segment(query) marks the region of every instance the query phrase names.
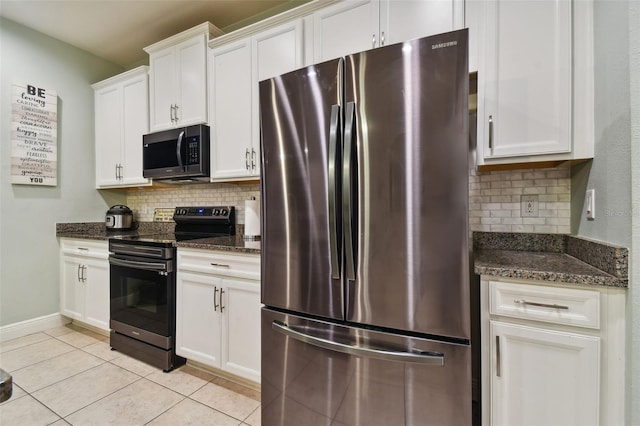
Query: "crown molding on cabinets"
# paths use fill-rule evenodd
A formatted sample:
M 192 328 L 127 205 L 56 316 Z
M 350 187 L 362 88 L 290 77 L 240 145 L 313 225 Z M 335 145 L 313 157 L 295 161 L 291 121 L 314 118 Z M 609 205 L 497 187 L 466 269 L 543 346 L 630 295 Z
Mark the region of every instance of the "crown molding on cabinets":
M 208 40 L 217 37 L 221 36 L 225 33 L 210 22 L 205 22 L 201 24 L 186 30 L 182 32 L 162 40 L 144 48 L 144 51 L 150 54 L 190 39 L 201 34 L 207 34 Z
M 300 6 L 242 28 L 211 40 L 208 43 L 209 48 L 213 48 L 235 41 L 253 34 L 290 21 L 302 17 L 307 16 L 316 11 L 343 0 L 316 0 Z

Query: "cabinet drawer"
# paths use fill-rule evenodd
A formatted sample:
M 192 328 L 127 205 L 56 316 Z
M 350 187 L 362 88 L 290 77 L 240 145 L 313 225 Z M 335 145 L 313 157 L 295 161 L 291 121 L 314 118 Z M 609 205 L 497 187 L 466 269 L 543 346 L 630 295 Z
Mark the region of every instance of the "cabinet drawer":
M 243 254 L 231 254 L 204 250 L 178 249 L 178 270 L 220 275 L 226 275 L 256 280 L 260 280 L 260 256 Z
M 104 259 L 108 258 L 108 241 L 103 241 L 83 239 L 63 239 L 60 240 L 60 245 L 62 253 L 66 255 L 76 255 Z
M 489 305 L 490 314 L 565 325 L 596 329 L 600 329 L 600 293 L 596 291 L 514 283 L 489 281 Z

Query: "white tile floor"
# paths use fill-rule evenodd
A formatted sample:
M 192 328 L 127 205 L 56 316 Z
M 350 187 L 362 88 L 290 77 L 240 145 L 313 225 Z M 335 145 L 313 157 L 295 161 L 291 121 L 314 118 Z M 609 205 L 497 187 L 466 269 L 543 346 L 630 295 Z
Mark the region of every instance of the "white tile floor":
M 69 325 L 0 343 L 0 367 L 13 376 L 13 397 L 0 405 L 0 426 L 56 425 L 113 425 L 124 426 L 147 425 L 219 425 L 223 426 L 260 425 L 260 393 L 188 366 L 167 373 L 110 349 L 108 338 L 73 325 Z

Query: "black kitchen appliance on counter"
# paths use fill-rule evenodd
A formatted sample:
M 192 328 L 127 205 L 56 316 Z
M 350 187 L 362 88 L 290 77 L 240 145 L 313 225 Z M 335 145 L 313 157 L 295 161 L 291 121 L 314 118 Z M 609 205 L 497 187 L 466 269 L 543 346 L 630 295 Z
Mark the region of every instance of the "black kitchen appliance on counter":
M 176 306 L 176 254 L 175 241 L 235 235 L 235 208 L 231 206 L 214 206 L 212 207 L 177 207 L 174 212 L 175 230 L 173 234 L 161 234 L 115 237 L 109 239 L 110 287 L 110 344 L 112 348 L 168 372 L 185 363 L 185 359 L 175 355 Z

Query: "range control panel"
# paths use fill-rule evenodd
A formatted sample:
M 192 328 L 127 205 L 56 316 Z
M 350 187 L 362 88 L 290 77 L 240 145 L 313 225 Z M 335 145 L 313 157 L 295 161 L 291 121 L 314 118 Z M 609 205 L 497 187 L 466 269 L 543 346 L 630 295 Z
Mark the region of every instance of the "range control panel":
M 215 219 L 228 220 L 234 216 L 234 206 L 206 206 L 204 207 L 176 207 L 173 217 L 175 221 L 186 220 L 196 220 L 200 219 L 207 220 Z

